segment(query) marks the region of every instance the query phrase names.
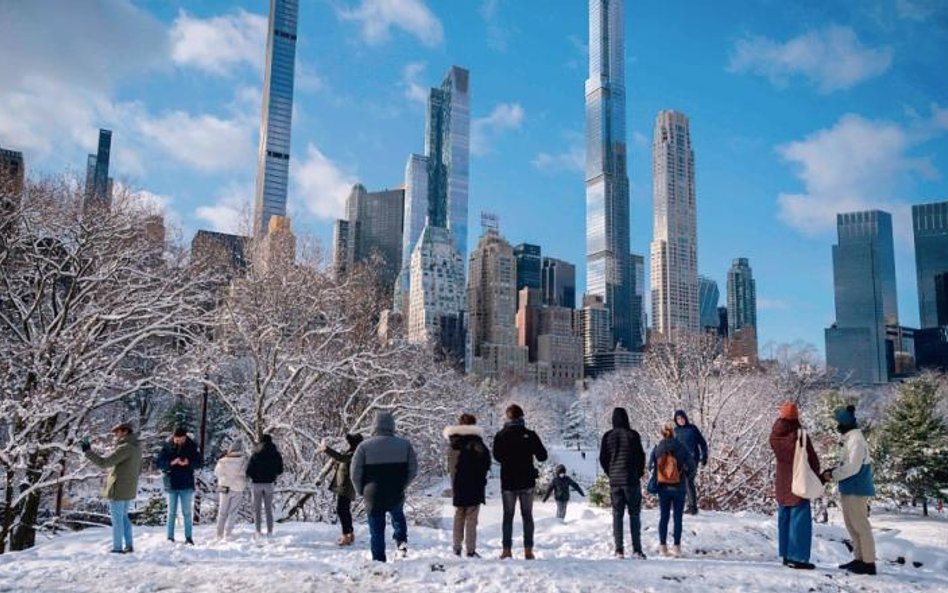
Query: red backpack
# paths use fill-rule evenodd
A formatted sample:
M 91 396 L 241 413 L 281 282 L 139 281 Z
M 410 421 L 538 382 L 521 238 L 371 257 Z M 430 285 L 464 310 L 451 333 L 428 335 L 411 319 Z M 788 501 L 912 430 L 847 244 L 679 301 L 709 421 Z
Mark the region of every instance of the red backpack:
M 662 454 L 658 460 L 657 465 L 657 482 L 661 485 L 678 485 L 680 482 L 680 471 L 676 456 L 673 451 L 669 450 Z

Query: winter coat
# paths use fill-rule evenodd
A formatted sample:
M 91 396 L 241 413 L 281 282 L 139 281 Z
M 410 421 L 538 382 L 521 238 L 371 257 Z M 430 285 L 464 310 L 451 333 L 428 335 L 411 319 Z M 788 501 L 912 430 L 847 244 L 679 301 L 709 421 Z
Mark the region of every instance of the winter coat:
M 708 450 L 707 443 L 701 432 L 695 425 L 691 424 L 686 413 L 682 409 L 675 412 L 675 418 L 682 417 L 685 421 L 685 426 L 678 426 L 676 420 L 674 431 L 675 438 L 681 441 L 685 446 L 694 459 L 696 464 L 706 465 L 708 458 Z
M 330 447 L 326 447 L 325 452 L 334 462 L 335 468 L 333 479 L 329 486 L 329 490 L 334 493 L 337 497 L 346 498 L 352 501 L 356 496 L 356 492 L 352 484 L 350 473 L 351 462 L 353 457 L 354 451 L 339 452 Z
M 485 503 L 485 492 L 488 474 L 492 463 L 491 454 L 483 440 L 483 428 L 471 425 L 447 426 L 442 433 L 449 442 L 447 457 L 448 468 L 452 486 L 452 502 L 455 507 L 466 507 L 475 506 Z
M 283 459 L 276 446 L 271 440 L 264 440 L 255 447 L 254 451 L 251 455 L 246 470 L 246 474 L 253 484 L 270 484 L 274 483 L 279 475 L 283 473 L 284 469 Z
M 495 435 L 493 442 L 493 456 L 501 465 L 501 488 L 506 491 L 523 490 L 535 488 L 538 473 L 533 463 L 534 458 L 541 463 L 548 459 L 548 453 L 537 434 L 533 431 L 526 428 L 524 420 L 520 419 L 507 422 L 504 428 Z
M 367 513 L 371 514 L 390 511 L 401 507 L 404 503 L 406 489 L 416 476 L 418 469 L 416 453 L 410 442 L 400 437 L 394 436 L 395 428 L 395 420 L 392 414 L 387 412 L 379 412 L 376 417 L 372 437 L 362 442 L 355 450 L 351 465 L 351 480 L 357 493 L 363 496 Z
M 218 461 L 215 467 L 214 472 L 217 478 L 219 490 L 225 492 L 244 492 L 247 488 L 247 479 L 246 475 L 247 459 L 243 454 L 227 454 Z
M 782 506 L 796 506 L 805 500 L 792 493 L 793 469 L 798 431 L 802 429 L 799 419 L 782 419 L 777 420 L 773 426 L 770 438 L 770 444 L 776 459 L 775 494 L 778 504 Z M 820 476 L 820 462 L 811 440 L 808 435 L 806 440 L 807 462 L 816 475 Z
M 194 472 L 202 466 L 202 457 L 195 442 L 189 437 L 185 437 L 185 442 L 179 447 L 175 445 L 172 438 L 165 442 L 155 464 L 164 473 L 164 487 L 166 491 L 189 490 L 195 489 Z M 187 459 L 189 463 L 185 466 L 171 465 L 171 461 L 176 459 Z
M 89 450 L 84 453 L 88 460 L 100 468 L 109 470 L 102 492 L 102 496 L 110 500 L 119 501 L 134 500 L 137 494 L 138 480 L 141 472 L 142 462 L 141 446 L 135 433 L 130 433 L 117 441 L 117 445 L 111 454 L 103 456 Z
M 875 496 L 874 480 L 868 444 L 862 432 L 857 427 L 849 430 L 844 434 L 842 452 L 840 456 L 843 464 L 832 470 L 832 478 L 838 482 L 838 490 L 840 495 Z
M 645 455 L 640 436 L 637 432 L 631 429 L 627 412 L 624 408 L 616 408 L 613 413 L 613 429 L 605 433 L 602 437 L 599 456 L 599 462 L 604 472 L 609 478 L 610 486 L 626 486 L 638 482 L 645 473 Z
M 567 475 L 558 471 L 556 476 L 552 481 L 545 494 L 543 501 L 546 502 L 552 493 L 554 496 L 554 500 L 560 502 L 568 502 L 570 499 L 570 490 L 573 489 L 583 497 L 585 494 L 579 485 Z
M 665 438 L 658 443 L 651 453 L 649 460 L 649 469 L 653 472 L 657 472 L 657 461 L 667 452 L 672 452 L 675 456 L 681 476 L 681 479 L 678 485 L 659 484 L 659 491 L 666 490 L 679 490 L 684 488 L 688 476 L 694 476 L 697 469 L 696 463 L 690 452 L 682 442 L 676 438 Z

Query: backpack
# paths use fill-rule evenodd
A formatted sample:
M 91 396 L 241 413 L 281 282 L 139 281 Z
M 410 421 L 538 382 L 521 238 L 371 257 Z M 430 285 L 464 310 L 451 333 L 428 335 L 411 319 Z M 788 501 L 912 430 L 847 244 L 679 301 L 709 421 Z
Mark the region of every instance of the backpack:
M 673 451 L 667 451 L 660 456 L 657 465 L 657 481 L 659 485 L 678 485 L 680 482 L 680 471 L 676 456 Z

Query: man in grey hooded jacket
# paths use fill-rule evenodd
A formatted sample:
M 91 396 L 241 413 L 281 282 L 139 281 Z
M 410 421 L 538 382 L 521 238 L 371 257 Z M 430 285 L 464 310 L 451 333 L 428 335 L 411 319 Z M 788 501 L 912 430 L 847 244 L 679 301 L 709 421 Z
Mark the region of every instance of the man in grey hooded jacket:
M 351 479 L 356 492 L 363 496 L 368 519 L 373 560 L 385 562 L 385 525 L 386 513 L 390 514 L 394 532 L 393 536 L 400 557 L 407 555 L 407 524 L 403 509 L 406 489 L 416 476 L 418 468 L 416 453 L 410 442 L 395 435 L 395 419 L 391 413 L 382 411 L 376 414 L 372 437 L 365 440 L 355 450 L 351 464 Z

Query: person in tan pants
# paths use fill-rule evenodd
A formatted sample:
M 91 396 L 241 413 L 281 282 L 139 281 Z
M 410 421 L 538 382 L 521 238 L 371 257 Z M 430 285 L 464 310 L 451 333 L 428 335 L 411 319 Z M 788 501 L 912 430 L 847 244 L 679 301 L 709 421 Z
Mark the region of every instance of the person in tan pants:
M 469 414 L 461 414 L 458 425 L 446 427 L 443 433 L 449 444 L 447 458 L 452 487 L 452 502 L 456 508 L 453 527 L 453 550 L 456 556 L 461 556 L 463 545 L 468 557 L 474 558 L 479 557 L 476 551 L 477 527 L 480 505 L 484 503 L 487 474 L 491 465 L 491 455 L 483 440 L 483 430 L 476 425 L 476 418 Z

